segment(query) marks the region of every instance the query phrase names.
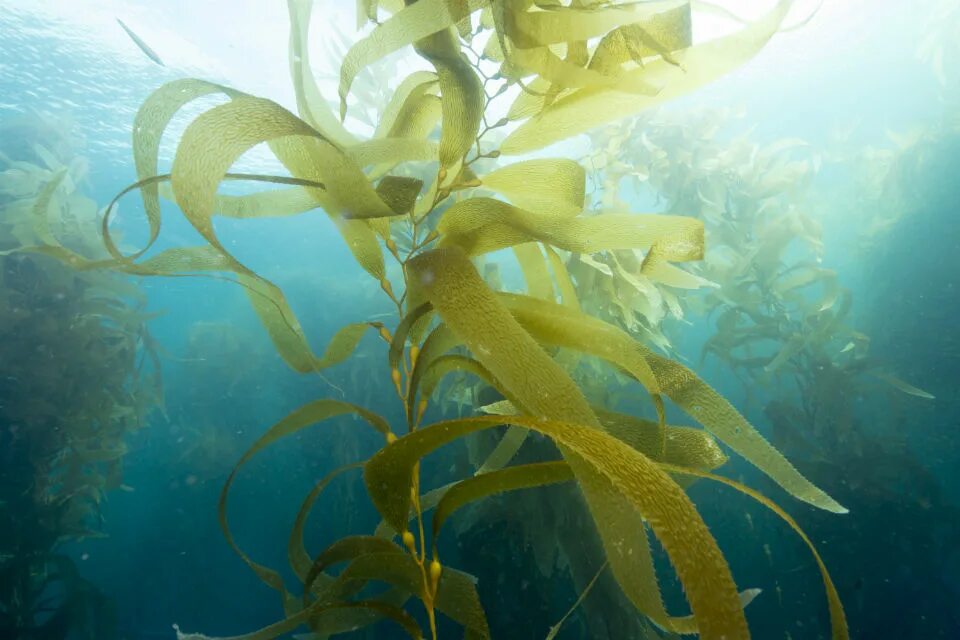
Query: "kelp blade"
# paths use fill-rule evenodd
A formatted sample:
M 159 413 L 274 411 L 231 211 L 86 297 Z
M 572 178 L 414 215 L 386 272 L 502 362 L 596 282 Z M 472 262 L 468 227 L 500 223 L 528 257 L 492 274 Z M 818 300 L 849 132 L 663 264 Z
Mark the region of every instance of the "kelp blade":
M 580 483 L 589 504 L 606 504 L 605 495 L 622 496 L 632 508 L 628 512 L 642 514 L 652 525 L 676 569 L 704 638 L 747 638 L 748 633 L 735 586 L 723 556 L 689 498 L 669 476 L 652 471 L 654 463 L 624 443 L 602 432 L 582 393 L 563 370 L 512 317 L 493 292 L 488 289 L 464 253 L 452 247 L 421 254 L 409 264 L 411 277 L 419 279 L 436 311 L 478 359 L 536 418 L 510 418 L 511 422 L 547 434 L 557 441 Z M 409 489 L 414 464 L 427 452 L 466 433 L 498 424 L 504 419 L 476 418 L 434 425 L 399 438 L 371 459 L 365 472 L 369 493 L 383 516 L 393 527 L 404 530 L 410 505 Z M 604 536 L 608 524 L 594 514 L 606 550 L 621 542 Z M 623 514 L 615 509 L 602 509 L 602 516 L 620 520 Z

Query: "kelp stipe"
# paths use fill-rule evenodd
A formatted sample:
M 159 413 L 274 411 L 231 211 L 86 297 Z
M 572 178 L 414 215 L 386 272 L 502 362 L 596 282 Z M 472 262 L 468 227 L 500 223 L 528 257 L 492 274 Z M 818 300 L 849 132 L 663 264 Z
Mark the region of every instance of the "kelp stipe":
M 756 591 L 738 592 L 726 560 L 683 487 L 694 477 L 725 481 L 784 514 L 760 495 L 711 473 L 726 460 L 716 441 L 722 440 L 799 499 L 837 513 L 845 509 L 797 472 L 733 407 L 687 368 L 654 353 L 632 335 L 589 314 L 580 302 L 590 281 L 571 276 L 571 268 L 600 254 L 634 260 L 644 278 L 679 286 L 700 287 L 705 281 L 675 265 L 704 258 L 703 222 L 681 215 L 636 214 L 617 206 L 584 212 L 585 170 L 566 159 L 529 160 L 493 167 L 500 156 L 532 151 L 695 89 L 749 59 L 776 32 L 792 2 L 781 0 L 757 21 L 722 39 L 692 43 L 690 2 L 635 3 L 425 0 L 359 3 L 360 22 L 376 21 L 371 33 L 348 49 L 340 71 L 339 115 L 331 111 L 313 76 L 307 51 L 311 2 L 290 0 L 290 64 L 298 115 L 268 100 L 200 80 L 178 80 L 155 91 L 137 115 L 133 150 L 150 233 L 148 245 L 132 254 L 121 254 L 103 223 L 110 258 L 97 264 L 143 275 L 173 276 L 223 273 L 242 286 L 281 356 L 295 371 L 316 373 L 350 357 L 363 333 L 372 328 L 390 345 L 384 370 L 405 410 L 406 425 L 390 425 L 379 415 L 345 400 L 319 399 L 298 409 L 266 431 L 234 468 L 220 498 L 220 522 L 229 543 L 264 583 L 279 594 L 285 618 L 242 639 L 271 639 L 305 625 L 322 637 L 389 619 L 411 637 L 437 637 L 436 611 L 461 624 L 468 638 L 490 637 L 489 627 L 472 577 L 441 563 L 436 542 L 445 520 L 461 506 L 496 493 L 576 481 L 607 559 L 594 565 L 577 588 L 592 588 L 598 567 L 607 565 L 626 599 L 661 629 L 713 639 L 749 637 L 743 610 Z M 370 321 L 349 325 L 336 335 L 323 355 L 314 354 L 281 289 L 237 260 L 214 233 L 213 216 L 258 217 L 306 211 L 316 206 L 326 211 L 359 264 L 397 307 L 396 326 Z M 355 415 L 384 438 L 384 445 L 371 459 L 333 471 L 304 500 L 288 544 L 288 558 L 301 586 L 290 591 L 278 572 L 257 562 L 236 546 L 226 518 L 229 489 L 236 474 L 250 458 L 277 440 L 341 415 Z M 302 544 L 306 517 L 331 478 L 362 465 L 368 494 L 385 521 L 372 536 L 349 536 L 312 555 Z M 352 106 L 360 72 L 389 54 L 411 46 L 434 70 L 414 72 L 400 82 L 369 139 L 360 139 L 346 127 L 346 116 L 367 110 Z M 419 462 L 436 448 L 505 423 L 513 425 L 472 477 L 426 492 Z M 592 404 L 575 378 L 581 358 L 602 360 L 641 385 L 658 417 L 649 422 Z M 507 399 L 490 413 L 423 425 L 425 413 L 444 378 L 454 372 L 472 376 Z M 264 141 L 293 177 L 245 176 L 286 185 L 284 189 L 228 198 L 216 192 L 235 160 Z M 207 244 L 145 255 L 161 232 L 159 196 L 173 199 Z M 181 137 L 169 175 L 158 173 L 159 140 L 172 117 L 193 99 L 216 93 L 228 100 L 196 117 Z M 528 295 L 502 293 L 490 287 L 471 261 L 504 247 L 514 251 L 527 285 Z M 672 617 L 664 608 L 647 536 L 647 525 L 664 547 L 684 589 L 693 615 Z M 530 430 L 554 441 L 563 459 L 509 465 Z M 823 565 L 834 638 L 847 638 L 843 611 Z M 665 404 L 675 403 L 707 430 L 666 424 Z M 512 99 L 506 117 L 491 123 L 486 119 L 497 99 Z M 402 267 L 403 292 L 387 278 L 387 259 Z M 361 595 L 369 582 L 386 583 L 390 589 L 370 598 Z M 511 122 L 518 125 L 502 141 L 495 138 Z M 418 600 L 426 616 L 412 616 Z M 432 530 L 424 515 L 435 508 Z

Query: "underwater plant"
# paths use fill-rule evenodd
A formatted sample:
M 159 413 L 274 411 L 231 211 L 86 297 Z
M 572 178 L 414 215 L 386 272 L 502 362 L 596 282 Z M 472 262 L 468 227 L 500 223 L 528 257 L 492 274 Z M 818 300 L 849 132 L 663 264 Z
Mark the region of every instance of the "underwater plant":
M 629 330 L 650 336 L 665 349 L 671 344 L 659 327 L 667 312 L 682 320 L 685 306 L 716 317 L 713 335 L 704 343 L 700 357 L 718 357 L 740 377 L 748 394 L 758 383 L 768 388 L 774 379 L 790 379 L 802 397 L 812 397 L 803 390 L 826 362 L 853 375 L 866 372 L 907 394 L 930 399 L 929 395 L 885 371 L 869 354 L 870 337 L 849 324 L 853 296 L 840 284 L 836 271 L 823 266 L 824 242 L 821 224 L 813 214 L 811 184 L 821 165 L 823 154 L 801 138 L 787 138 L 760 145 L 744 134 L 721 142 L 719 133 L 737 117 L 727 109 L 648 114 L 642 119 L 606 128 L 594 134 L 595 151 L 589 159 L 606 200 L 615 200 L 623 190 L 655 195 L 670 212 L 685 212 L 703 220 L 711 251 L 697 275 L 672 276 L 665 283 L 674 288 L 704 289 L 702 295 L 680 301 L 658 282 L 636 270 L 637 257 L 619 254 L 582 261 L 579 268 L 605 284 L 591 289 L 597 308 Z M 897 201 L 888 188 L 879 199 Z
M 265 431 L 235 465 L 222 490 L 218 517 L 229 546 L 282 601 L 283 619 L 242 639 L 274 638 L 305 625 L 319 638 L 388 620 L 414 638 L 438 636 L 437 611 L 461 625 L 469 638 L 490 637 L 489 626 L 472 577 L 440 562 L 437 542 L 446 521 L 463 506 L 495 494 L 560 485 L 577 486 L 571 509 L 584 505 L 594 528 L 565 533 L 594 540 L 607 557 L 576 582 L 585 596 L 605 568 L 638 614 L 665 631 L 716 640 L 750 637 L 743 609 L 756 591 L 738 592 L 728 564 L 683 485 L 706 478 L 734 488 L 772 510 L 800 534 L 822 573 L 834 639 L 849 636 L 839 596 L 814 546 L 784 510 L 755 490 L 713 472 L 726 460 L 718 441 L 744 457 L 794 497 L 829 512 L 846 510 L 797 471 L 738 411 L 690 369 L 660 354 L 615 325 L 583 312 L 566 256 L 582 259 L 604 252 L 640 251 L 640 273 L 657 278 L 693 278 L 674 264 L 700 260 L 704 254 L 704 224 L 684 215 L 640 214 L 614 207 L 588 211 L 585 206 L 586 171 L 573 159 L 545 158 L 503 163 L 503 157 L 526 154 L 694 90 L 748 60 L 775 34 L 792 3 L 784 0 L 732 34 L 699 44 L 691 40 L 692 3 L 676 0 L 639 3 L 427 0 L 359 3 L 360 22 L 376 25 L 347 51 L 341 67 L 339 119 L 320 93 L 308 56 L 311 1 L 290 0 L 290 63 L 298 114 L 272 101 L 206 81 L 185 79 L 166 84 L 146 99 L 133 124 L 133 150 L 139 181 L 117 196 L 140 190 L 149 227 L 149 241 L 137 251 L 123 252 L 111 234 L 113 202 L 101 222 L 108 259 L 89 259 L 52 242 L 34 246 L 83 270 L 107 268 L 142 276 L 212 276 L 239 283 L 279 353 L 294 371 L 315 374 L 350 357 L 362 336 L 372 329 L 389 345 L 383 367 L 404 410 L 405 424 L 393 425 L 370 409 L 338 398 L 319 398 L 297 409 Z M 341 328 L 321 354 L 314 353 L 282 290 L 233 256 L 214 229 L 215 216 L 243 218 L 289 215 L 320 208 L 329 216 L 359 264 L 396 308 L 396 322 L 362 321 Z M 289 537 L 288 559 L 300 585 L 291 591 L 278 571 L 255 561 L 235 543 L 227 518 L 231 484 L 250 459 L 278 440 L 340 416 L 354 416 L 383 437 L 383 447 L 369 459 L 331 471 L 304 499 Z M 306 551 L 303 534 L 313 506 L 333 477 L 362 468 L 368 495 L 384 521 L 376 533 L 343 537 L 316 554 Z M 410 46 L 434 70 L 412 72 L 397 84 L 369 137 L 361 138 L 344 125 L 357 75 L 387 55 Z M 593 403 L 571 374 L 583 357 L 599 360 L 636 382 L 656 418 L 650 421 Z M 432 489 L 420 470 L 422 460 L 440 447 L 511 425 L 473 475 Z M 434 391 L 454 371 L 472 375 L 503 398 L 483 406 L 484 413 L 425 424 Z M 147 255 L 161 233 L 160 196 L 171 197 L 206 244 L 174 248 Z M 170 173 L 159 173 L 158 144 L 171 119 L 193 100 L 210 95 L 226 99 L 193 119 L 180 138 Z M 684 590 L 692 614 L 678 617 L 665 610 L 651 553 L 648 527 L 666 552 Z M 525 277 L 527 293 L 498 291 L 479 273 L 474 260 L 510 248 Z M 264 142 L 290 176 L 229 172 L 239 157 Z M 556 456 L 528 463 L 509 464 L 531 432 L 552 441 Z M 217 193 L 224 179 L 273 183 L 281 188 L 240 196 Z M 665 402 L 670 401 L 701 427 L 666 424 Z M 489 122 L 502 100 L 510 100 L 505 117 Z M 467 399 L 471 414 L 481 409 L 475 397 Z M 388 590 L 371 593 L 371 583 L 386 584 Z
M 149 369 L 153 343 L 146 332 L 143 294 L 131 283 L 110 272 L 78 271 L 31 249 L 46 240 L 56 247 L 69 246 L 87 256 L 103 255 L 95 204 L 78 191 L 86 164 L 55 124 L 38 115 L 6 125 L 0 156 L 0 370 L 0 606 L 0 636 L 12 638 L 111 638 L 113 617 L 108 599 L 81 575 L 63 545 L 70 541 L 103 536 L 103 505 L 107 492 L 121 488 L 128 436 L 140 428 L 159 395 L 159 381 Z
M 951 200 L 949 183 L 950 131 L 944 124 L 895 139 L 897 150 L 870 148 L 866 153 L 821 153 L 803 139 L 783 139 L 760 145 L 748 135 L 723 135 L 738 115 L 729 110 L 707 109 L 647 114 L 633 122 L 611 125 L 593 134 L 595 151 L 588 160 L 607 200 L 632 191 L 664 201 L 667 212 L 685 212 L 703 219 L 711 252 L 698 274 L 706 284 L 699 296 L 682 299 L 682 305 L 662 305 L 657 283 L 643 279 L 621 256 L 598 256 L 577 266 L 605 284 L 581 296 L 624 328 L 640 334 L 660 331 L 665 309 L 680 319 L 689 308 L 716 317 L 700 356 L 718 358 L 741 380 L 748 400 L 759 400 L 772 430 L 772 442 L 792 458 L 804 474 L 859 514 L 857 528 L 837 532 L 823 518 L 812 517 L 811 532 L 834 547 L 841 546 L 850 566 L 869 566 L 869 558 L 897 552 L 920 584 L 943 583 L 940 570 L 920 558 L 906 560 L 916 550 L 938 548 L 946 558 L 954 547 L 952 529 L 931 514 L 956 511 L 904 437 L 907 416 L 914 420 L 933 395 L 893 375 L 889 367 L 931 380 L 930 363 L 939 361 L 951 342 L 936 331 L 925 349 L 917 348 L 927 340 L 914 335 L 919 296 L 942 296 L 950 285 L 935 280 L 946 260 L 928 260 L 926 285 L 907 285 L 894 267 L 873 290 L 887 297 L 873 317 L 884 318 L 874 337 L 853 326 L 853 296 L 823 263 L 824 236 L 810 207 L 827 200 L 848 218 L 867 212 L 860 237 L 872 243 L 862 260 L 889 268 L 908 254 L 906 229 L 931 229 L 938 224 L 922 218 L 942 212 Z M 849 588 L 857 596 L 850 626 L 866 636 L 901 630 L 902 637 L 955 627 L 951 615 L 934 605 L 904 617 L 923 620 L 899 627 L 899 617 L 877 614 L 874 603 L 898 597 L 886 578 L 865 571 Z M 855 172 L 861 179 L 851 181 L 858 199 L 825 192 L 813 182 L 824 156 L 839 169 Z M 904 515 L 887 522 L 929 523 L 892 528 L 887 536 L 877 537 L 867 522 L 883 509 Z M 889 341 L 881 352 L 891 354 L 910 343 L 909 358 L 880 364 L 870 346 L 878 337 Z M 932 313 L 923 319 L 927 325 L 947 320 Z M 887 384 L 906 395 L 883 394 Z M 939 235 L 943 246 L 950 246 L 949 231 Z M 669 327 L 659 334 L 667 347 Z M 954 309 L 948 302 L 937 309 Z

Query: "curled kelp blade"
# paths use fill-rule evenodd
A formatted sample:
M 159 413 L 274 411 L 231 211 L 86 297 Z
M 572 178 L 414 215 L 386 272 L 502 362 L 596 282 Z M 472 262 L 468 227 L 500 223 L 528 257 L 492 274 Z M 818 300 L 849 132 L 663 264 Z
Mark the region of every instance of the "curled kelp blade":
M 112 259 L 91 263 L 74 256 L 65 250 L 57 250 L 58 257 L 80 268 L 93 268 L 110 266 L 124 272 L 139 275 L 172 277 L 181 276 L 210 275 L 214 272 L 233 273 L 234 279 L 225 278 L 242 286 L 251 304 L 281 356 L 290 367 L 301 373 L 316 372 L 342 362 L 353 352 L 367 329 L 377 326 L 372 323 L 358 323 L 347 325 L 338 330 L 322 355 L 314 355 L 300 324 L 281 290 L 271 282 L 248 269 L 229 254 L 213 244 L 207 246 L 167 249 L 146 260 L 135 262 L 141 251 L 126 257 L 117 251 Z M 321 183 L 290 177 L 226 173 L 224 179 L 249 180 L 285 184 L 314 189 L 324 187 Z M 170 179 L 170 175 L 162 174 L 141 180 L 120 192 L 107 208 L 103 217 L 104 240 L 109 239 L 108 223 L 116 204 L 123 195 L 135 189 L 162 184 Z M 212 215 L 218 213 L 215 197 Z
M 138 181 L 143 181 L 159 174 L 158 162 L 161 139 L 173 117 L 185 106 L 196 99 L 213 94 L 220 93 L 230 97 L 236 94 L 231 88 L 198 79 L 178 79 L 162 86 L 156 90 L 143 102 L 134 119 L 132 145 Z M 140 191 L 149 225 L 149 236 L 145 246 L 129 257 L 133 260 L 144 254 L 153 244 L 159 236 L 161 224 L 160 205 L 157 184 L 145 183 Z M 118 256 L 119 252 L 111 241 L 109 233 L 104 232 L 104 240 L 112 255 Z
M 347 217 L 368 218 L 390 217 L 397 214 L 379 198 L 364 174 L 345 152 L 326 139 L 306 123 L 270 100 L 243 95 L 202 113 L 186 128 L 178 146 L 172 169 L 172 184 L 178 204 L 192 225 L 212 244 L 220 246 L 210 221 L 215 205 L 215 195 L 222 177 L 238 158 L 256 145 L 266 142 L 274 142 L 272 149 L 296 177 L 323 182 L 327 191 L 317 193 L 318 201 L 335 213 L 343 212 Z M 307 174 L 295 159 L 310 159 L 314 168 Z
M 340 563 L 350 562 L 362 556 L 375 553 L 400 553 L 401 549 L 385 537 L 367 536 L 347 536 L 332 543 L 314 559 L 305 575 L 300 576 L 303 582 L 303 608 L 309 608 L 313 603 L 331 601 L 335 591 L 338 598 L 345 599 L 355 596 L 366 586 L 366 581 L 354 580 L 347 586 L 337 583 L 337 579 L 324 573 L 327 568 Z M 381 606 L 359 608 L 349 612 L 340 610 L 326 611 L 311 619 L 311 628 L 329 634 L 349 632 L 376 622 L 385 616 L 391 617 L 402 625 L 411 628 L 399 618 L 409 615 L 398 616 L 396 612 L 401 610 L 412 594 L 404 589 L 393 587 L 373 598 L 362 602 Z
M 407 265 L 412 278 L 418 278 L 436 312 L 476 357 L 534 418 L 509 418 L 510 422 L 548 435 L 558 443 L 566 461 L 571 465 L 590 506 L 608 557 L 625 544 L 623 532 L 634 531 L 644 517 L 651 523 L 677 571 L 704 638 L 747 638 L 747 628 L 728 566 L 697 511 L 680 487 L 668 475 L 651 472 L 653 461 L 603 431 L 579 389 L 564 371 L 511 316 L 510 312 L 486 286 L 465 254 L 454 246 L 421 254 Z M 432 426 L 413 432 L 389 445 L 368 462 L 365 472 L 369 492 L 384 519 L 397 530 L 404 531 L 410 504 L 409 490 L 414 466 L 421 457 L 442 444 L 472 432 L 502 424 L 504 417 L 466 419 Z M 629 571 L 613 571 L 622 587 Z
M 425 138 L 440 119 L 439 100 L 437 94 L 438 77 L 436 73 L 425 71 L 415 71 L 405 77 L 396 88 L 381 116 L 374 134 L 374 138 L 400 137 Z
M 318 481 L 304 499 L 295 519 L 288 539 L 287 554 L 290 567 L 304 585 L 304 598 L 310 590 L 311 585 L 317 578 L 317 572 L 322 571 L 323 567 L 315 570 L 316 562 L 312 560 L 306 549 L 304 541 L 304 530 L 308 518 L 316 502 L 331 481 L 347 471 L 360 468 L 361 464 L 343 466 L 331 472 Z
M 232 98 L 231 102 L 208 110 L 190 124 L 180 142 L 172 171 L 174 193 L 187 218 L 207 240 L 223 249 L 213 232 L 210 218 L 217 206 L 216 186 L 225 170 L 248 149 L 261 142 L 268 142 L 276 156 L 296 178 L 325 183 L 325 190 L 308 190 L 333 219 L 351 251 L 364 269 L 382 282 L 385 275 L 382 255 L 375 234 L 364 219 L 389 217 L 405 213 L 390 206 L 372 185 L 349 153 L 305 122 L 271 101 L 259 99 L 228 88 L 200 81 L 179 81 L 164 86 L 150 97 L 138 114 L 134 143 L 138 172 L 141 178 L 156 172 L 156 160 L 160 137 L 173 115 L 188 102 L 200 96 L 221 92 Z M 429 150 L 404 140 L 382 140 L 352 152 L 379 162 L 429 157 Z M 143 193 L 151 231 L 148 246 L 159 233 L 159 205 L 155 186 L 148 184 Z
M 512 398 L 510 390 L 499 382 L 480 362 L 467 356 L 445 354 L 463 343 L 445 324 L 440 323 L 430 333 L 420 347 L 409 377 L 406 399 L 406 410 L 414 425 L 419 425 L 434 390 L 444 377 L 453 372 L 463 372 L 470 373 L 508 398 Z M 478 474 L 498 469 L 509 463 L 526 438 L 526 430 L 510 428 L 478 470 Z M 430 316 L 433 309 L 429 303 L 420 306 L 402 319 L 392 338 L 389 359 L 392 370 L 399 371 L 402 347 L 406 342 L 411 328 Z M 519 402 L 514 398 L 514 403 L 519 407 Z
M 532 7 L 523 3 L 495 5 L 492 11 L 498 39 L 491 39 L 483 55 L 493 60 L 502 61 L 499 74 L 520 86 L 524 92 L 518 100 L 531 93 L 535 99 L 527 101 L 530 115 L 541 112 L 566 92 L 599 87 L 615 87 L 618 91 L 654 96 L 661 89 L 639 74 L 628 74 L 631 69 L 648 63 L 647 57 L 660 56 L 673 65 L 677 63 L 670 50 L 690 46 L 689 4 L 682 0 L 674 1 L 613 4 L 604 6 L 558 5 Z M 511 108 L 511 116 L 516 118 L 517 110 Z M 590 43 L 602 37 L 597 45 Z
M 384 436 L 390 433 L 389 426 L 383 418 L 372 412 L 356 405 L 336 400 L 325 399 L 311 402 L 301 407 L 272 426 L 248 449 L 234 467 L 222 489 L 218 505 L 218 517 L 221 529 L 229 545 L 263 582 L 283 595 L 285 600 L 290 597 L 279 573 L 253 561 L 235 542 L 228 523 L 227 514 L 229 492 L 237 473 L 255 455 L 278 440 L 296 433 L 317 423 L 342 415 L 355 415 L 360 417 L 369 425 Z M 333 474 L 336 475 L 348 469 L 344 467 Z
M 228 496 L 234 479 L 241 468 L 255 455 L 278 440 L 294 434 L 314 424 L 337 416 L 354 414 L 362 418 L 377 431 L 385 435 L 389 433 L 389 425 L 379 416 L 361 407 L 336 400 L 318 400 L 304 406 L 274 425 L 249 448 L 235 466 L 223 488 L 218 506 L 218 515 L 221 528 L 229 545 L 263 582 L 281 594 L 287 618 L 256 632 L 235 637 L 244 640 L 264 640 L 278 637 L 306 623 L 316 629 L 332 633 L 350 630 L 361 624 L 370 624 L 382 617 L 391 618 L 409 630 L 410 616 L 389 602 L 345 602 L 341 603 L 319 600 L 303 608 L 287 590 L 282 578 L 278 572 L 252 560 L 234 541 L 227 518 Z M 358 465 L 348 465 L 334 471 L 321 481 L 308 496 L 298 514 L 289 544 L 291 563 L 298 574 L 305 578 L 309 572 L 310 560 L 302 546 L 302 528 L 311 506 L 331 479 Z M 193 634 L 182 634 L 177 637 L 190 638 L 205 637 Z M 418 638 L 423 635 L 411 633 L 411 637 Z

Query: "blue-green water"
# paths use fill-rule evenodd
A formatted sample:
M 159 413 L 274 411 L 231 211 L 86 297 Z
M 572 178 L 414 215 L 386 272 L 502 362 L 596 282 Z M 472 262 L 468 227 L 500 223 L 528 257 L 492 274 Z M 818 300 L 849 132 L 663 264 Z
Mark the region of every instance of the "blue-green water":
M 944 83 L 915 51 L 932 26 L 936 3 L 826 3 L 808 25 L 777 36 L 755 59 L 729 76 L 663 108 L 674 122 L 705 108 L 743 112 L 723 122 L 718 141 L 746 136 L 758 145 L 798 137 L 825 160 L 797 203 L 823 226 L 823 263 L 852 294 L 851 326 L 869 337 L 872 363 L 936 397 L 933 401 L 904 393 L 874 376 L 859 377 L 816 412 L 840 406 L 853 429 L 822 438 L 813 452 L 774 432 L 775 401 L 796 397 L 789 383 L 743 385 L 718 358 L 700 359 L 701 347 L 714 334 L 717 315 L 693 309 L 665 326 L 677 356 L 722 393 L 805 474 L 851 511 L 840 517 L 797 502 L 736 454 L 721 471 L 774 499 L 797 519 L 821 553 L 836 583 L 854 638 L 960 638 L 960 448 L 956 441 L 960 408 L 953 392 L 960 378 L 960 338 L 957 334 L 960 194 L 959 57 L 947 38 Z M 175 638 L 172 625 L 218 637 L 246 633 L 282 618 L 280 600 L 227 547 L 217 520 L 217 502 L 226 476 L 246 448 L 278 419 L 317 397 L 337 397 L 363 404 L 397 425 L 405 421 L 384 361 L 385 345 L 370 331 L 351 360 L 316 376 L 293 373 L 280 358 L 239 287 L 213 278 L 132 278 L 145 295 L 149 333 L 158 345 L 163 379 L 163 410 L 148 411 L 144 427 L 125 437 L 122 487 L 104 492 L 95 536 L 56 546 L 108 601 L 96 616 L 113 622 L 91 637 L 138 639 Z M 30 160 L 34 129 L 21 123 L 40 122 L 90 167 L 77 189 L 102 207 L 137 178 L 130 143 L 133 118 L 144 98 L 166 81 L 189 76 L 223 82 L 295 107 L 287 78 L 286 8 L 248 1 L 229 8 L 222 3 L 31 3 L 0 0 L 0 150 L 11 160 Z M 252 220 L 217 220 L 217 234 L 239 260 L 283 289 L 315 351 L 319 352 L 341 326 L 375 317 L 395 325 L 395 307 L 356 263 L 328 217 L 316 211 L 299 216 Z M 735 493 L 701 481 L 689 490 L 729 562 L 738 586 L 764 590 L 746 611 L 754 638 L 829 638 L 821 578 L 806 548 L 781 520 Z M 370 457 L 383 439 L 352 418 L 307 430 L 260 453 L 243 469 L 231 493 L 230 525 L 241 548 L 295 584 L 287 563 L 287 538 L 300 503 L 313 484 L 336 466 Z M 543 638 L 578 596 L 563 569 L 543 577 L 522 527 L 522 504 L 504 495 L 473 526 L 447 532 L 439 552 L 445 563 L 473 574 L 495 638 Z M 365 495 L 360 471 L 335 480 L 307 523 L 306 548 L 317 551 L 343 535 L 373 531 L 380 519 Z M 25 430 L 5 409 L 36 395 L 0 364 L 0 523 L 8 527 L 24 517 L 10 492 L 28 496 L 33 468 L 17 463 Z M 885 230 L 864 240 L 866 227 L 890 212 L 879 210 L 893 198 L 858 181 L 867 148 L 897 149 L 896 137 L 925 132 L 884 187 L 895 183 L 897 214 Z M 451 446 L 427 461 L 423 472 L 433 485 L 471 472 L 465 450 Z M 203 242 L 173 204 L 163 199 L 163 232 L 155 250 Z M 114 232 L 133 248 L 147 238 L 141 204 L 133 194 L 122 200 Z M 83 638 L 81 624 L 44 636 L 14 630 L 9 588 L 0 589 L 0 638 Z M 617 630 L 575 612 L 558 638 L 621 638 Z M 686 611 L 682 591 L 661 548 L 654 546 L 669 611 Z M 168 62 L 164 68 L 151 63 L 115 24 L 121 16 Z M 32 359 L 37 347 L 2 322 L 3 353 Z M 161 170 L 170 167 L 177 137 L 196 110 L 176 119 L 161 148 Z M 662 211 L 671 205 L 654 191 L 629 195 L 635 211 Z M 579 159 L 590 150 L 583 136 L 550 151 Z M 326 2 L 329 21 L 351 26 L 352 7 Z M 243 159 L 245 171 L 277 171 L 264 153 Z M 0 568 L 24 549 L 0 534 Z M 402 637 L 397 629 L 381 623 L 359 637 Z M 544 511 L 563 512 L 562 494 L 547 492 Z M 519 271 L 505 258 L 504 280 L 519 289 Z M 453 416 L 455 409 L 433 405 L 426 421 Z M 624 410 L 643 406 L 633 395 L 622 402 Z M 3 286 L 18 287 L 16 272 L 8 271 Z M 463 632 L 443 622 L 443 638 Z

